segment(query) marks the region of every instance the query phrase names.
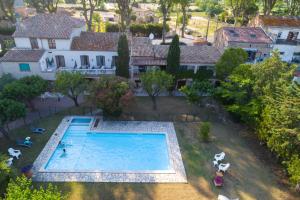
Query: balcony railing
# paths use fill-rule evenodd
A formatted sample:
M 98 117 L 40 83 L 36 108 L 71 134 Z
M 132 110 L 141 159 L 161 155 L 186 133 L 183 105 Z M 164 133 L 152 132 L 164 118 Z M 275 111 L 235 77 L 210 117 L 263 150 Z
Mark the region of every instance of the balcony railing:
M 58 68 L 57 71 L 61 71 L 76 72 L 80 72 L 82 74 L 87 75 L 91 75 L 95 76 L 100 75 L 114 75 L 115 73 L 115 68 L 109 69 L 104 68 L 98 69 L 94 69 L 90 68 L 86 69 L 81 69 L 67 68 L 63 67 L 65 68 Z
M 300 45 L 300 40 L 293 40 L 281 39 L 277 39 L 276 42 L 276 44 L 293 45 Z

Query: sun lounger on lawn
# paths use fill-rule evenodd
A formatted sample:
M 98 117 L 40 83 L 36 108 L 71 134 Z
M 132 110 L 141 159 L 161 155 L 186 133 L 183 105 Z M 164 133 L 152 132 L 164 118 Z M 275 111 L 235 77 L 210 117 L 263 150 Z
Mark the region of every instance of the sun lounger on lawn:
M 222 171 L 225 172 L 229 169 L 230 165 L 230 163 L 226 163 L 226 164 L 221 163 L 218 167 L 218 171 Z
M 217 161 L 221 161 L 225 158 L 225 154 L 226 153 L 222 152 L 218 154 L 215 154 L 214 159 Z
M 227 197 L 222 195 L 218 195 L 218 199 L 216 200 L 239 200 L 239 198 L 231 199 Z
M 12 148 L 9 148 L 8 151 L 9 155 L 13 157 L 16 157 L 18 160 L 20 155 L 21 155 L 21 151 L 20 150 L 16 150 Z
M 16 140 L 16 144 L 19 146 L 26 147 L 30 148 L 32 146 L 32 142 L 28 140 Z
M 33 133 L 40 134 L 42 134 L 47 130 L 43 128 L 33 128 L 31 129 Z
M 12 164 L 13 162 L 13 157 L 10 157 L 10 158 L 6 160 L 6 163 L 9 168 Z

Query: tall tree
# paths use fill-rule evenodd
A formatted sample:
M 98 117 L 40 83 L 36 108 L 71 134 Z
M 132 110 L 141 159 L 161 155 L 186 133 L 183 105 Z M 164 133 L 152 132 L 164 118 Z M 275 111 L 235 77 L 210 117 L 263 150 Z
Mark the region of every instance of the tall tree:
M 14 22 L 15 20 L 14 9 L 13 4 L 14 6 L 14 0 L 1 0 L 0 3 L 0 9 L 6 18 L 7 17 L 10 21 Z
M 246 62 L 248 57 L 248 54 L 243 49 L 239 48 L 229 48 L 225 50 L 223 54 L 219 60 L 216 65 L 216 69 L 217 77 L 223 80 L 228 76 L 231 74 L 234 69 L 235 68 L 241 64 Z
M 170 74 L 176 77 L 177 74 L 179 70 L 180 66 L 180 53 L 179 38 L 177 34 L 173 37 L 170 47 L 169 45 L 169 47 L 167 59 L 167 64 L 166 71 Z
M 270 15 L 272 10 L 274 7 L 277 1 L 278 0 L 262 0 L 263 4 L 263 11 L 264 15 Z
M 92 31 L 93 16 L 95 9 L 101 5 L 102 1 L 103 0 L 80 0 L 81 5 L 82 3 L 83 15 L 84 17 L 87 25 L 87 29 L 88 31 Z
M 85 90 L 87 85 L 86 80 L 82 74 L 78 72 L 76 73 L 69 72 L 65 71 L 64 71 L 57 74 L 56 75 L 55 86 L 55 90 L 62 93 L 72 99 L 76 107 L 77 106 L 78 107 L 79 106 L 78 99 L 79 96 L 82 95 Z
M 116 75 L 119 76 L 126 78 L 129 78 L 129 58 L 130 60 L 129 53 L 129 49 L 128 45 L 127 36 L 124 34 L 122 34 L 119 39 L 118 44 L 118 57 L 116 63 Z
M 258 10 L 258 8 L 256 4 L 256 0 L 226 0 L 227 5 L 229 5 L 235 20 L 235 24 L 237 23 L 240 18 L 243 24 L 244 22 L 245 21 L 251 16 L 255 15 Z
M 13 78 L 11 74 L 3 74 L 0 78 L 0 92 L 3 90 L 4 86 L 15 81 L 15 79 Z
M 38 11 L 36 12 L 46 12 L 53 13 L 57 12 L 58 2 L 59 4 L 60 0 L 25 0 L 28 4 L 29 5 L 33 7 Z
M 9 139 L 9 135 L 5 128 L 6 124 L 10 122 L 20 118 L 25 117 L 26 111 L 25 105 L 22 103 L 18 102 L 14 100 L 8 99 L 0 99 L 0 130 L 4 136 L 8 139 Z
M 166 72 L 158 70 L 150 70 L 152 71 L 147 71 L 147 72 L 141 75 L 141 79 L 143 87 L 151 99 L 153 103 L 153 110 L 155 110 L 157 109 L 157 105 L 156 98 L 162 91 L 166 90 L 172 86 L 173 82 L 173 76 L 166 73 Z
M 118 6 L 118 10 L 117 12 L 119 13 L 121 22 L 121 29 L 123 32 L 127 30 L 128 32 L 131 20 L 132 5 L 131 0 L 116 0 L 117 6 Z
M 178 2 L 180 5 L 182 13 L 182 26 L 181 37 L 184 37 L 184 34 L 187 22 L 187 11 L 190 5 L 191 1 L 192 0 L 177 0 L 180 2 Z
M 165 43 L 165 41 L 167 22 L 168 15 L 174 2 L 174 0 L 160 0 L 158 1 L 160 8 L 160 10 L 163 16 L 163 24 L 162 39 L 162 43 Z
M 300 15 L 300 0 L 285 0 L 288 13 L 286 14 L 293 16 Z
M 123 108 L 128 105 L 133 99 L 133 94 L 130 89 L 128 82 L 128 80 L 120 77 L 101 77 L 96 81 L 95 81 L 91 88 L 89 97 L 92 103 L 99 107 L 103 110 L 104 114 L 112 116 L 119 116 L 122 112 Z

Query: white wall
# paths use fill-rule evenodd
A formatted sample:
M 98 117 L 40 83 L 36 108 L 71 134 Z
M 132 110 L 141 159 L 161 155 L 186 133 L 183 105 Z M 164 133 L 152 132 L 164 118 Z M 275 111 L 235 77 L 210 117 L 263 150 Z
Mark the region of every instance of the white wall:
M 15 37 L 14 39 L 16 46 L 16 48 L 27 49 L 31 49 L 31 46 L 29 38 L 25 38 Z
M 297 45 L 284 45 L 274 44 L 273 50 L 274 48 L 274 50 L 278 50 L 280 52 L 284 52 L 284 54 L 282 55 L 280 55 L 282 60 L 288 62 L 290 62 L 292 59 L 294 53 L 296 52 L 300 52 L 300 45 L 296 46 Z
M 288 34 L 290 31 L 295 32 L 299 32 L 297 39 L 300 39 L 300 28 L 296 28 L 295 26 L 295 28 L 281 27 L 268 27 L 267 31 L 270 33 L 277 35 L 280 32 L 282 32 L 280 39 L 287 39 Z
M 45 56 L 41 62 L 45 61 L 46 58 L 53 59 L 56 65 L 55 55 L 63 55 L 65 59 L 65 63 L 66 67 L 71 68 L 73 68 L 76 60 L 77 66 L 78 68 L 81 64 L 80 56 L 83 55 L 88 55 L 89 57 L 90 67 L 96 67 L 97 65 L 96 60 L 96 56 L 101 55 L 105 56 L 105 66 L 108 68 L 110 68 L 112 60 L 112 56 L 117 56 L 117 52 L 97 51 L 51 51 L 52 53 L 49 53 L 50 51 L 48 51 Z M 42 63 L 42 70 L 46 70 L 46 65 L 43 65 Z
M 19 63 L 17 62 L 2 62 L 0 67 L 2 68 L 4 74 L 5 73 L 11 73 L 14 78 L 18 79 L 26 76 L 37 75 L 41 76 L 43 79 L 48 80 L 55 80 L 55 73 L 53 72 L 42 72 L 41 69 L 39 62 L 19 62 L 22 63 L 28 63 L 30 66 L 30 71 L 28 72 L 21 72 L 19 68 Z

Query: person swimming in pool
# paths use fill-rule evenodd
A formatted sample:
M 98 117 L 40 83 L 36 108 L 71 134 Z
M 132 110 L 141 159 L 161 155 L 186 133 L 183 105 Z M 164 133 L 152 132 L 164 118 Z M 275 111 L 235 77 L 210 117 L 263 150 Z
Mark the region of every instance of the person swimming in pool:
M 63 147 L 61 148 L 65 147 L 65 143 L 61 141 L 59 141 L 59 147 Z
M 66 154 L 66 149 L 64 147 L 63 152 L 60 157 L 66 157 L 67 153 Z

